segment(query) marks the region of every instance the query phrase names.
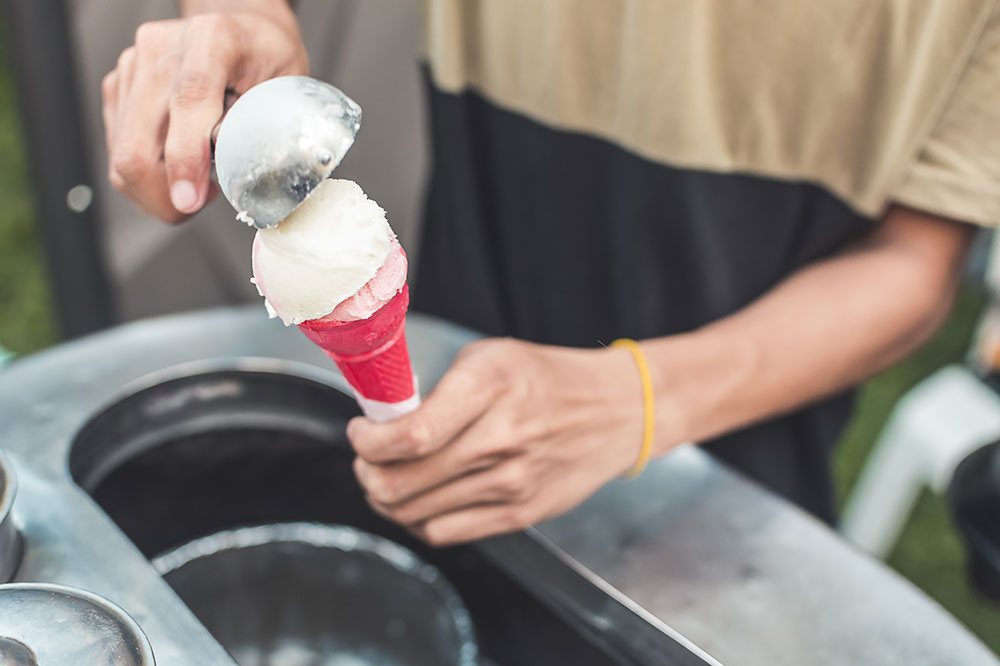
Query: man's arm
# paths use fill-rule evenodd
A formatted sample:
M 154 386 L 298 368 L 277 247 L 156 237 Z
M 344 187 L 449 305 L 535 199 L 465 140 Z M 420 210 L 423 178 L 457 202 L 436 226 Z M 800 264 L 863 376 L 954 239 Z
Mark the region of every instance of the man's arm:
M 656 443 L 662 453 L 681 440 L 702 441 L 762 419 L 792 410 L 865 379 L 908 355 L 929 338 L 949 312 L 974 227 L 895 206 L 868 236 L 834 256 L 801 269 L 745 309 L 690 334 L 650 341 L 644 344 L 651 366 L 665 436 Z
M 379 425 L 360 418 L 350 422 L 348 434 L 359 456 L 354 467 L 373 507 L 436 544 L 448 544 L 521 528 L 570 509 L 634 464 L 642 437 L 642 399 L 633 358 L 627 350 L 577 350 L 505 340 L 488 340 L 469 346 L 418 411 L 393 422 Z M 703 440 L 797 407 L 854 384 L 904 357 L 928 337 L 950 309 L 972 227 L 895 206 L 868 236 L 834 256 L 802 268 L 746 308 L 694 332 L 642 342 L 652 370 L 657 406 L 654 451 L 659 456 L 682 442 Z
M 260 8 L 270 8 L 278 4 L 289 5 L 288 0 L 179 0 L 179 4 L 181 16 L 189 16 L 199 13 L 219 12 Z

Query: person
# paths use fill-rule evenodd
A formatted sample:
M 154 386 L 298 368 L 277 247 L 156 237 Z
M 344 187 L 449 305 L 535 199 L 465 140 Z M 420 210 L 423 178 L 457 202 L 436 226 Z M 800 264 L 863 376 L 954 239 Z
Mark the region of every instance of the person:
M 451 544 L 524 527 L 574 507 L 606 483 L 685 442 L 698 442 L 724 461 L 830 522 L 835 517 L 829 458 L 851 408 L 851 386 L 905 357 L 931 335 L 949 311 L 973 229 L 1000 218 L 1000 106 L 996 82 L 1000 53 L 1000 15 L 996 2 L 930 3 L 669 0 L 426 0 L 427 78 L 434 157 L 414 300 L 415 309 L 443 316 L 492 336 L 465 349 L 418 411 L 385 425 L 355 418 L 347 433 L 357 453 L 355 471 L 374 508 L 435 545 Z M 283 0 L 187 0 L 180 19 L 145 24 L 102 84 L 111 181 L 144 208 L 169 222 L 184 220 L 214 194 L 209 182 L 210 135 L 229 89 L 239 94 L 264 78 L 309 71 L 294 15 Z M 639 346 L 606 346 L 618 337 L 639 340 Z

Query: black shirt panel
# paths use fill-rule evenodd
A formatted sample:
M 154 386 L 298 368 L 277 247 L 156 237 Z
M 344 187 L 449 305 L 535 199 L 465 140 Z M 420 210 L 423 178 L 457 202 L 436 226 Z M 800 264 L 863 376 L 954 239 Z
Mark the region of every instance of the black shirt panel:
M 444 93 L 429 86 L 432 126 L 433 164 L 422 242 L 413 291 L 413 309 L 443 317 L 485 333 L 565 346 L 593 347 L 623 337 L 642 339 L 689 331 L 745 307 L 799 267 L 830 254 L 871 228 L 872 222 L 819 186 L 752 175 L 684 169 L 647 160 L 598 137 L 555 129 L 498 107 L 474 92 Z M 850 397 L 843 395 L 709 443 L 709 451 L 829 521 L 834 516 L 828 456 L 849 414 Z

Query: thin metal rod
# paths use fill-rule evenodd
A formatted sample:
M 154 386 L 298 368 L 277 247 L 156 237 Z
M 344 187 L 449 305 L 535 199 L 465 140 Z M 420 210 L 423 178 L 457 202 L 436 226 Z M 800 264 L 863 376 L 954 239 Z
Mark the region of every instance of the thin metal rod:
M 114 308 L 99 236 L 98 213 L 94 183 L 89 172 L 87 140 L 84 135 L 74 64 L 75 54 L 65 3 L 61 0 L 7 0 L 4 4 L 7 53 L 14 75 L 37 206 L 38 219 L 62 337 L 71 338 L 106 327 L 114 321 Z M 70 190 L 76 187 L 74 198 L 69 196 Z

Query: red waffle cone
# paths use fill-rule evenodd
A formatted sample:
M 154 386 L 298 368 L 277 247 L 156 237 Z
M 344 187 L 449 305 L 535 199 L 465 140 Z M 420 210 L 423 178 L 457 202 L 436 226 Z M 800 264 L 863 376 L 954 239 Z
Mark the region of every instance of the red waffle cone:
M 404 284 L 403 290 L 367 319 L 350 322 L 341 322 L 319 319 L 307 321 L 299 325 L 300 330 L 331 357 L 351 385 L 363 398 L 384 403 L 399 403 L 413 398 L 415 391 L 414 380 L 405 337 L 405 316 L 408 305 L 408 285 Z

